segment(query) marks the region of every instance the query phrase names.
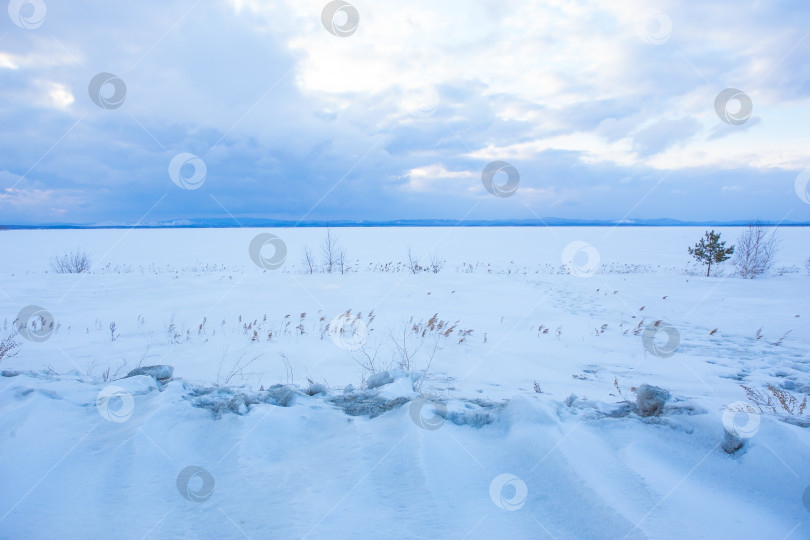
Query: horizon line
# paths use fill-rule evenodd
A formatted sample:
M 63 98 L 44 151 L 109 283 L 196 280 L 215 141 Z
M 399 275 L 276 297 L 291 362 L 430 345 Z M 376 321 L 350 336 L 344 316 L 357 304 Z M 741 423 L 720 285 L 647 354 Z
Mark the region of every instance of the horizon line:
M 754 224 L 772 227 L 809 227 L 810 222 L 802 222 L 742 219 L 722 221 L 685 221 L 669 218 L 606 220 L 570 219 L 560 218 L 481 220 L 427 219 L 406 219 L 379 221 L 363 220 L 319 220 L 301 221 L 246 217 L 239 220 L 235 218 L 185 219 L 144 224 L 137 223 L 133 224 L 98 223 L 94 224 L 59 223 L 31 224 L 0 224 L 0 230 L 109 229 L 134 229 L 235 228 L 312 228 L 335 227 L 341 228 L 358 227 L 513 227 L 683 227 L 705 226 L 726 227 L 743 227 Z

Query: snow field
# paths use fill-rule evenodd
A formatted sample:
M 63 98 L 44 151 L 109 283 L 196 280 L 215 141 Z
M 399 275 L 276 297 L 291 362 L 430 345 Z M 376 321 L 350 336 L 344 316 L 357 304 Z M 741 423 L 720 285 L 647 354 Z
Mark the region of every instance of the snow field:
M 686 250 L 704 231 L 694 228 L 334 229 L 354 269 L 345 275 L 304 274 L 299 260 L 305 243 L 317 251 L 322 229 L 275 229 L 289 251 L 281 270 L 262 270 L 249 259 L 248 245 L 260 230 L 3 231 L 0 246 L 8 256 L 0 272 L 0 303 L 9 326 L 23 306 L 40 305 L 53 316 L 55 331 L 42 342 L 24 341 L 18 355 L 0 363 L 0 461 L 7 488 L 0 495 L 0 537 L 129 538 L 334 537 L 441 538 L 800 538 L 810 534 L 810 513 L 802 499 L 810 482 L 809 441 L 802 415 L 771 411 L 730 414 L 729 405 L 751 402 L 742 385 L 768 393 L 767 384 L 800 398 L 810 392 L 810 279 L 803 267 L 808 244 L 806 229 L 780 230 L 779 271 L 756 281 L 729 276 L 730 263 L 720 265 L 725 275 L 707 278 L 688 266 Z M 89 275 L 46 274 L 49 258 L 75 246 L 86 250 L 95 266 Z M 672 394 L 660 417 L 643 418 L 631 407 L 640 384 L 661 386 Z M 377 366 L 397 368 L 397 344 L 412 347 L 411 374 L 394 373 L 386 384 L 375 384 L 363 353 L 377 351 Z M 446 262 L 438 274 L 381 271 L 406 260 L 408 246 L 425 262 L 435 252 Z M 593 247 L 600 261 L 595 274 L 586 259 L 571 272 L 562 267 L 565 248 L 580 239 Z M 158 381 L 149 376 L 122 377 L 139 365 L 173 365 L 173 379 Z M 743 448 L 731 456 L 720 448 L 727 426 L 745 434 Z M 348 346 L 323 329 L 334 321 L 363 334 Z M 420 339 L 410 329 L 428 327 L 435 313 L 444 326 Z M 668 354 L 664 326 L 675 329 L 672 355 Z M 643 341 L 644 328 L 653 328 L 652 348 Z M 739 230 L 721 228 L 732 244 Z

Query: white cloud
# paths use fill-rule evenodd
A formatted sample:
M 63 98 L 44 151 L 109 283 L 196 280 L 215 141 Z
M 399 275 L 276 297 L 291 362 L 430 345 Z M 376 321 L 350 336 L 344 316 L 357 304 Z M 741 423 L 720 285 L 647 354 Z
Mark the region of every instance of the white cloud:
M 5 188 L 0 194 L 0 208 L 5 208 L 6 211 L 13 210 L 21 212 L 46 209 L 53 216 L 57 217 L 65 214 L 71 206 L 75 205 L 79 200 L 78 194 L 74 192 L 65 190 Z
M 60 109 L 65 109 L 72 104 L 76 99 L 65 85 L 58 83 L 49 83 L 48 96 L 53 106 Z
M 3 68 L 15 70 L 19 69 L 19 65 L 13 55 L 4 52 L 0 52 L 0 68 Z
M 527 142 L 515 143 L 502 146 L 491 145 L 469 153 L 469 157 L 484 160 L 519 160 L 528 161 L 536 158 L 540 153 L 551 150 L 564 150 L 580 152 L 582 161 L 586 163 L 608 162 L 623 165 L 633 165 L 638 161 L 636 155 L 633 151 L 630 139 L 608 142 L 597 135 L 590 133 L 577 132 L 568 134 L 548 137 Z
M 712 106 L 714 95 L 725 86 L 721 80 L 707 88 L 698 52 L 706 44 L 706 31 L 720 32 L 725 40 L 713 42 L 716 54 L 728 54 L 728 71 L 746 71 L 745 79 L 764 76 L 776 67 L 770 59 L 773 40 L 760 43 L 755 36 L 768 33 L 767 27 L 757 28 L 755 19 L 728 13 L 715 6 L 701 6 L 702 19 L 673 1 L 656 4 L 673 20 L 671 40 L 658 47 L 641 41 L 636 31 L 637 16 L 648 4 L 634 0 L 551 1 L 544 3 L 508 2 L 418 1 L 406 3 L 354 3 L 361 17 L 358 32 L 344 39 L 325 32 L 317 16 L 325 3 L 319 0 L 275 2 L 231 0 L 238 13 L 264 21 L 285 36 L 286 45 L 300 59 L 295 80 L 300 89 L 334 110 L 345 110 L 384 94 L 418 86 L 436 89 L 463 81 L 476 81 L 496 117 L 505 121 L 536 122 L 537 128 L 526 134 L 532 141 L 493 143 L 469 153 L 475 157 L 527 159 L 549 148 L 582 152 L 584 163 L 611 162 L 621 166 L 636 165 L 675 169 L 702 166 L 727 166 L 731 160 L 725 146 L 704 144 L 718 122 Z M 603 136 L 565 128 L 564 109 L 619 98 L 642 107 L 647 100 L 656 104 L 640 113 L 621 113 L 603 120 L 622 123 L 633 133 L 660 125 L 654 139 L 640 145 L 624 138 L 608 141 Z M 753 128 L 744 142 L 747 162 L 780 167 L 796 161 L 760 144 L 759 128 Z M 668 79 L 659 79 L 657 70 L 673 62 L 672 80 L 683 72 L 694 78 L 695 88 L 681 89 L 683 82 L 667 88 Z M 387 105 L 398 119 L 414 111 L 407 97 Z M 670 136 L 660 130 L 686 114 L 695 118 Z M 673 159 L 665 148 L 677 143 L 685 159 Z M 453 107 L 452 97 L 441 95 L 441 106 Z M 654 69 L 646 73 L 640 59 L 649 59 Z M 733 25 L 752 30 L 746 33 L 726 31 Z M 743 50 L 752 61 L 740 65 L 738 58 Z M 563 135 L 547 136 L 553 129 L 569 131 Z M 496 100 L 496 96 L 510 96 L 510 100 Z
M 471 171 L 450 171 L 442 164 L 434 164 L 411 169 L 404 175 L 409 181 L 401 187 L 405 190 L 416 193 L 428 193 L 458 191 L 466 191 L 473 192 L 481 183 L 474 180 L 478 175 Z

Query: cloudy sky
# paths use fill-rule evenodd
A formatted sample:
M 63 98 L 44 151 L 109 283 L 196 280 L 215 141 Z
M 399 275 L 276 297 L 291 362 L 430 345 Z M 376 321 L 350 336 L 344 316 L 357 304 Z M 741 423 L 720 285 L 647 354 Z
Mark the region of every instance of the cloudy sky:
M 333 4 L 320 0 L 171 0 L 128 2 L 81 0 L 12 0 L 0 27 L 0 223 L 152 223 L 196 218 L 261 217 L 292 220 L 491 219 L 550 217 L 590 219 L 673 218 L 687 220 L 759 219 L 810 221 L 804 170 L 810 168 L 810 6 L 806 0 L 714 1 L 595 0 L 369 1 Z M 495 175 L 488 192 L 481 173 L 494 160 L 512 165 Z M 517 185 L 507 183 L 507 172 L 518 173 Z

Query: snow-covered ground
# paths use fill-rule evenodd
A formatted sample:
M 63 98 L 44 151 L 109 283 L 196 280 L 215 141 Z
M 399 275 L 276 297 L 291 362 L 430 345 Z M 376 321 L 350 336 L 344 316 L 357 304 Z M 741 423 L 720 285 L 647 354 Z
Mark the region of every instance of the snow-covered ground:
M 747 281 L 733 275 L 730 260 L 712 278 L 691 264 L 686 249 L 702 236 L 704 228 L 341 228 L 332 230 L 345 254 L 345 274 L 308 273 L 302 260 L 307 244 L 319 261 L 325 229 L 237 229 L 0 231 L 1 338 L 8 335 L 28 306 L 41 307 L 16 353 L 0 362 L 0 538 L 810 538 L 810 412 L 800 404 L 810 392 L 810 278 L 804 264 L 810 254 L 810 229 L 780 229 L 778 260 L 767 277 Z M 278 270 L 263 269 L 250 258 L 250 242 L 260 233 L 274 233 L 286 246 L 286 258 Z M 93 262 L 89 274 L 56 274 L 48 270 L 53 256 L 81 248 Z M 635 401 L 644 384 L 661 387 L 671 394 L 659 415 L 645 416 Z M 441 260 L 440 272 L 407 270 L 408 248 L 424 267 Z M 172 372 L 125 376 L 136 367 L 172 365 Z M 726 228 L 722 238 L 733 244 L 741 229 Z M 276 253 L 268 246 L 261 253 L 271 267 Z M 42 320 L 54 322 L 44 332 L 35 327 Z

